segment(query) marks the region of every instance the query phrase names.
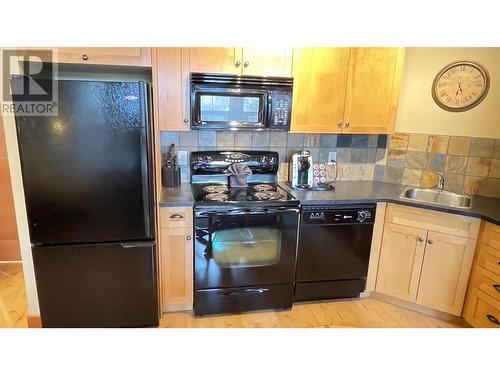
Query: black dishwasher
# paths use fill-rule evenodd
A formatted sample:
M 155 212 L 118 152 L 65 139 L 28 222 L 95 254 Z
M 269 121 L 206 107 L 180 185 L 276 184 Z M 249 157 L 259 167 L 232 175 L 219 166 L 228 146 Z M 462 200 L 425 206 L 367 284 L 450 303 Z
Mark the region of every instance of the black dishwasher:
M 365 290 L 375 214 L 375 205 L 358 205 L 344 206 L 340 205 L 320 206 L 304 206 L 302 210 L 297 263 L 295 294 L 295 301 L 303 301 L 325 299 L 359 297 L 360 292 Z

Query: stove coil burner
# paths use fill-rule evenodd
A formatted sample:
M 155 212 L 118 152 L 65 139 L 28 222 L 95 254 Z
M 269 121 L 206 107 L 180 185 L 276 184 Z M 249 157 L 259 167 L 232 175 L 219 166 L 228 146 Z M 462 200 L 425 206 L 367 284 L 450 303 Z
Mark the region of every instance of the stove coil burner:
M 282 198 L 282 194 L 279 193 L 274 191 L 261 191 L 257 192 L 253 195 L 259 200 L 277 200 L 281 198 Z
M 210 193 L 203 197 L 207 200 L 212 201 L 227 201 L 228 199 L 228 194 L 220 193 Z
M 223 193 L 227 193 L 228 191 L 228 187 L 225 185 L 208 185 L 202 188 L 203 191 L 210 194 L 217 193 L 221 194 Z
M 252 187 L 255 191 L 260 192 L 270 191 L 274 189 L 275 188 L 271 185 L 265 184 L 257 184 Z

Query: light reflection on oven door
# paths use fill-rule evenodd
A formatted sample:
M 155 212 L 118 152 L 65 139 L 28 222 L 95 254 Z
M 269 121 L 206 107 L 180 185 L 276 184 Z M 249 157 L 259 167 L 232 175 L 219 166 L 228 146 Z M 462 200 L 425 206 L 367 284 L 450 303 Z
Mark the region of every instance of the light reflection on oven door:
M 236 268 L 253 267 L 270 266 L 278 263 L 280 259 L 281 240 L 280 236 L 281 230 L 276 228 L 249 227 L 251 228 L 240 228 L 220 229 L 214 233 L 212 241 L 212 257 L 219 267 L 224 268 Z

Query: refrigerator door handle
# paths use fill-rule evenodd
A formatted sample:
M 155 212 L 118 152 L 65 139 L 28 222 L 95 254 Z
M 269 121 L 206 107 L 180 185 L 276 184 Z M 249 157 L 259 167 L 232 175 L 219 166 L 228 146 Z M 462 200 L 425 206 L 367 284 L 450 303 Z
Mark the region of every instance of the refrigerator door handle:
M 151 247 L 155 245 L 155 241 L 147 241 L 145 242 L 122 242 L 121 245 L 123 248 L 127 248 L 146 247 Z

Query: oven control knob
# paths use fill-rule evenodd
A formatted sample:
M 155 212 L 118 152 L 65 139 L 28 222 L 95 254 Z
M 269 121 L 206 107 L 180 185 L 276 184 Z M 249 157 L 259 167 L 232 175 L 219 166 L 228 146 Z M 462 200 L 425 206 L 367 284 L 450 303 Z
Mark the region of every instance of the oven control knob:
M 362 222 L 363 222 L 367 219 L 370 218 L 371 215 L 369 211 L 358 211 L 358 214 L 357 221 Z
M 201 157 L 196 157 L 194 162 L 196 165 L 200 165 L 203 164 L 203 158 Z
M 212 158 L 210 156 L 206 156 L 203 158 L 203 162 L 205 163 L 209 163 L 212 162 Z
M 262 156 L 261 161 L 262 164 L 267 164 L 269 160 L 268 156 Z
M 271 157 L 269 162 L 270 162 L 271 165 L 275 165 L 277 162 L 277 158 L 275 157 Z

